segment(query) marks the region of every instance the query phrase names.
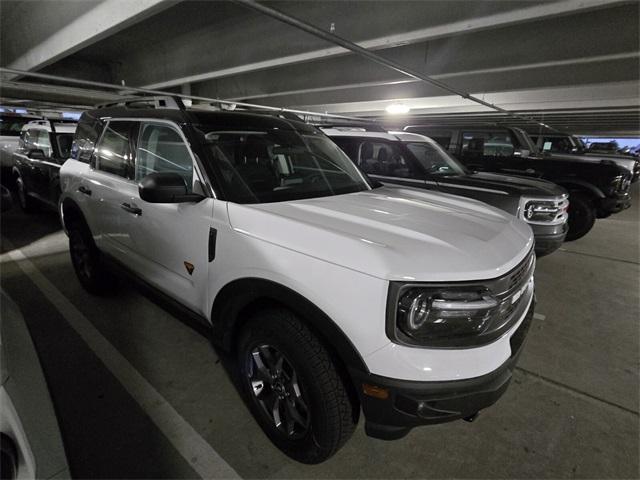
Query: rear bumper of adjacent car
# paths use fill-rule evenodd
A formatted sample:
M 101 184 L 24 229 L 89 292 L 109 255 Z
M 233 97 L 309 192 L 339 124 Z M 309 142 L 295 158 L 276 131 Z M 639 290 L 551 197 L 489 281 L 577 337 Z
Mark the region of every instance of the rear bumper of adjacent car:
M 358 389 L 366 422 L 365 429 L 368 436 L 388 440 L 402 438 L 414 427 L 424 425 L 441 423 L 461 419 L 472 419 L 481 410 L 494 404 L 506 390 L 509 384 L 525 338 L 533 318 L 535 301 L 532 302 L 523 320 L 510 338 L 511 356 L 497 369 L 483 376 L 461 380 L 430 382 L 421 382 L 394 379 L 360 372 L 351 372 Z
M 568 231 L 568 223 L 557 225 L 530 225 L 534 234 L 535 242 L 535 252 L 538 257 L 550 254 L 559 248 L 563 243 Z

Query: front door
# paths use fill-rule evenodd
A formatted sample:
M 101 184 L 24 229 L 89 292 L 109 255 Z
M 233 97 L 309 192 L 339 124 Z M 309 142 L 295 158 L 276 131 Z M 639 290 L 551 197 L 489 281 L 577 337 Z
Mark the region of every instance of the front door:
M 136 188 L 127 201 L 140 209 L 140 215 L 129 213 L 129 221 L 125 220 L 130 237 L 136 268 L 147 281 L 194 311 L 204 315 L 209 266 L 209 244 L 211 232 L 214 199 L 208 197 L 198 202 L 162 204 L 142 201 Z M 190 149 L 182 132 L 174 123 L 153 121 L 141 123 L 135 146 L 135 181 L 138 182 L 148 174 L 156 172 L 174 172 L 182 176 L 191 192 L 203 193 L 203 183 Z

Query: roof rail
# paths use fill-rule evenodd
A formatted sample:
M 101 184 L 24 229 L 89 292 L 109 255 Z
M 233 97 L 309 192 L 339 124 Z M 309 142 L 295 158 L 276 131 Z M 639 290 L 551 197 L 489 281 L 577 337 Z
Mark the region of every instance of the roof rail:
M 323 122 L 312 122 L 313 125 L 319 128 L 329 128 L 341 130 L 346 131 L 353 130 L 361 130 L 373 132 L 387 132 L 387 129 L 380 125 L 375 123 L 343 122 L 329 122 L 331 123 Z
M 140 95 L 142 96 L 124 98 L 113 102 L 109 102 L 97 105 L 96 108 L 100 109 L 103 108 L 117 107 L 140 108 L 172 109 L 181 110 L 185 110 L 185 106 L 181 98 L 168 95 L 164 96 L 150 96 Z

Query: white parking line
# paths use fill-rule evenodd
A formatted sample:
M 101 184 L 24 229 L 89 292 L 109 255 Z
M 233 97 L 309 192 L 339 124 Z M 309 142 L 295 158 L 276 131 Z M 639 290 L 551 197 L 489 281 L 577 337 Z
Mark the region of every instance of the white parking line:
M 538 313 L 534 313 L 534 314 L 533 318 L 539 320 L 544 321 L 546 318 L 546 316 L 542 314 Z
M 36 285 L 109 370 L 118 380 L 191 467 L 204 479 L 236 479 L 241 478 L 238 474 L 161 395 L 91 323 L 37 268 L 23 253 L 20 249 L 13 249 L 7 254 Z M 7 247 L 11 248 L 10 242 L 6 242 Z

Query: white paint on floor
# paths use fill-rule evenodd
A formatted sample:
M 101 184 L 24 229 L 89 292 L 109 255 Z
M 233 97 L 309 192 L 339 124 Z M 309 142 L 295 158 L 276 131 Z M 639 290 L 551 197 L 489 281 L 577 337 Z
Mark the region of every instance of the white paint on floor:
M 190 466 L 204 479 L 236 479 L 241 478 L 238 474 L 159 393 L 93 325 L 37 268 L 20 249 L 13 249 L 6 253 L 34 283 L 109 370 L 118 380 Z M 11 248 L 10 242 L 4 240 L 5 244 Z

